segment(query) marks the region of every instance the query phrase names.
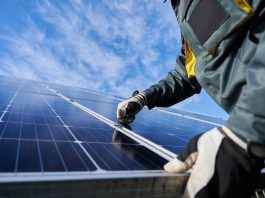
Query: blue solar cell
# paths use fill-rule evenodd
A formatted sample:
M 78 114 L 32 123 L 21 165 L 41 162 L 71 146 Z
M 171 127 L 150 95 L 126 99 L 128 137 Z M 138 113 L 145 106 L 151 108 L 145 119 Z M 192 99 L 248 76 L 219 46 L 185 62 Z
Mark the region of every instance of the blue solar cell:
M 66 117 L 62 116 L 63 120 L 70 126 L 81 127 L 93 128 L 97 128 L 98 126 L 95 124 L 93 119 L 83 119 L 85 118 L 81 116 L 83 115 L 79 115 L 77 114 L 75 115 L 81 118 L 75 118 L 71 119 L 70 117 Z M 87 117 L 86 115 L 85 117 Z
M 6 126 L 6 122 L 0 122 L 0 137 L 2 137 L 4 131 Z
M 5 138 L 11 138 L 18 139 L 20 136 L 21 123 L 16 123 L 6 122 L 6 126 L 2 132 L 2 137 Z
M 109 128 L 108 129 L 108 130 L 97 128 L 84 128 L 70 127 L 71 130 L 76 137 L 81 140 L 85 142 L 104 142 L 111 143 L 112 141 L 112 137 L 113 129 Z
M 84 162 L 84 161 L 75 149 L 72 144 L 73 143 L 57 142 L 57 145 L 59 150 L 61 154 L 65 165 L 67 169 L 67 171 L 85 171 L 89 170 L 89 169 L 85 163 Z
M 35 123 L 34 116 L 31 114 L 27 114 L 29 113 L 25 114 L 24 112 L 22 119 L 22 122 L 25 123 L 30 123 L 28 124 Z
M 39 172 L 41 171 L 40 160 L 38 150 L 37 142 L 35 141 L 30 141 L 20 140 L 19 143 L 18 154 L 16 164 L 15 171 L 22 172 Z
M 3 118 L 2 120 L 4 121 L 17 122 L 21 122 L 22 120 L 22 114 L 20 113 L 13 113 L 7 112 Z
M 47 125 L 42 125 L 36 124 L 35 126 L 38 139 L 39 140 L 51 140 L 53 139 L 49 129 Z
M 20 136 L 21 139 L 36 139 L 36 133 L 34 124 L 25 124 L 23 123 L 21 127 L 21 131 Z
M 74 139 L 65 127 L 61 126 L 56 126 L 50 125 L 49 128 L 50 132 L 52 135 L 54 140 L 70 141 L 74 141 Z
M 80 100 L 76 100 L 76 101 L 92 110 L 96 112 L 113 121 L 116 121 L 116 111 L 118 102 L 121 102 L 117 100 L 116 99 L 116 103 L 112 103 L 98 102 L 92 101 Z
M 35 114 L 37 115 L 32 115 L 34 118 L 36 124 L 46 124 L 46 121 L 43 115 L 39 115 Z
M 70 128 L 74 135 L 80 140 L 86 142 L 98 142 L 98 140 L 95 136 L 94 138 L 94 134 L 96 130 L 91 129 L 87 128 L 80 128 L 72 127 Z M 93 134 L 93 135 L 91 134 L 92 132 Z
M 0 139 L 0 172 L 14 172 L 15 169 L 17 152 L 18 142 L 17 140 L 6 140 Z
M 45 115 L 44 118 L 47 124 L 50 125 L 59 125 L 62 123 L 58 120 L 59 119 L 55 117 L 57 116 L 49 116 Z
M 40 152 L 43 164 L 43 167 L 44 171 L 49 172 L 58 172 L 65 171 L 65 169 L 63 165 L 62 158 L 60 158 L 59 153 L 55 146 L 55 142 L 41 141 L 39 141 Z
M 73 145 L 75 149 L 75 150 L 78 154 L 82 160 L 82 161 L 86 166 L 89 171 L 96 171 L 97 169 L 97 167 L 93 163 L 85 153 L 83 149 L 77 144 L 73 144 Z M 103 169 L 104 169 L 101 165 L 100 167 Z
M 14 92 L 2 92 L 0 96 L 0 111 L 4 111 L 6 108 L 6 107 L 9 103 L 14 94 Z

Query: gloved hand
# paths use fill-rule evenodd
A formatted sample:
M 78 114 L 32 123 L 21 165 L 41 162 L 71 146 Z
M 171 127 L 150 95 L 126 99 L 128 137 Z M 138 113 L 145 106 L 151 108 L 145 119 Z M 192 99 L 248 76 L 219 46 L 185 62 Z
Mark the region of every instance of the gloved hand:
M 143 92 L 139 93 L 138 91 L 137 93 L 132 95 L 134 96 L 118 104 L 117 111 L 117 120 L 122 124 L 127 124 L 131 123 L 135 119 L 135 115 L 142 110 L 142 109 L 147 103 L 147 97 L 145 93 Z
M 172 173 L 182 173 L 192 168 L 192 171 L 188 181 L 186 187 L 183 197 L 209 198 L 216 197 L 238 197 L 242 198 L 246 197 L 250 198 L 255 189 L 255 185 L 258 179 L 261 174 L 261 170 L 264 166 L 264 159 L 259 156 L 250 156 L 247 150 L 247 144 L 226 127 L 222 126 L 222 127 L 212 129 L 212 130 L 196 136 L 191 139 L 188 145 L 176 158 L 169 162 L 164 167 L 165 171 Z

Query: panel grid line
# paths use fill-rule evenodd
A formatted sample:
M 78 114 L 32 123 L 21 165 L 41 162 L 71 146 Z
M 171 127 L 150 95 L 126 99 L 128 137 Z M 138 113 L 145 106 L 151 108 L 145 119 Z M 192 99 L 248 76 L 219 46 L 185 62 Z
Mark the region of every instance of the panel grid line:
M 84 161 L 74 146 L 72 142 L 70 142 L 70 144 L 75 153 L 81 161 L 83 165 L 84 165 L 87 170 L 89 170 L 89 168 Z
M 23 118 L 23 114 L 22 112 L 22 116 L 20 122 L 20 127 L 18 141 L 17 153 L 16 158 L 15 168 L 14 172 L 18 172 L 18 168 L 19 158 L 20 152 L 21 138 L 22 123 Z M 24 113 L 24 105 L 23 107 L 23 111 Z
M 98 141 L 100 142 L 85 141 L 81 141 L 79 142 L 90 144 L 102 144 L 111 145 L 113 144 L 120 145 L 118 144 L 132 146 L 136 144 L 130 143 L 114 143 L 106 142 L 102 142 Z M 58 140 L 54 140 L 54 142 L 63 143 L 70 143 L 74 141 L 72 141 Z M 3 140 L 9 140 L 16 141 L 16 140 L 18 141 L 19 139 L 17 138 L 0 138 Z M 21 139 L 20 140 L 27 141 L 36 141 L 36 139 L 24 138 L 19 138 Z M 51 142 L 51 140 L 43 139 L 41 140 L 38 141 L 40 142 Z M 175 146 L 173 145 L 164 145 L 167 146 Z
M 7 111 L 8 113 L 8 110 L 11 105 L 13 101 L 17 95 L 21 87 L 19 88 L 18 89 L 10 101 L 6 108 L 3 112 L 3 113 L 0 118 L 0 122 L 3 122 L 3 120 L 2 120 L 4 116 L 6 113 Z
M 44 168 L 43 161 L 40 150 L 39 139 L 37 132 L 36 125 L 35 117 L 33 115 L 34 126 L 34 130 L 35 132 L 37 145 L 39 158 L 40 164 L 41 172 L 44 172 Z M 31 106 L 32 111 L 33 113 L 33 110 Z
M 69 125 L 68 127 L 57 113 L 52 107 L 47 100 L 43 97 L 44 100 L 54 113 L 57 117 L 58 116 L 57 118 L 61 121 L 64 127 L 65 127 L 75 140 L 74 142 L 77 143 L 84 152 L 86 155 L 91 161 L 97 169 L 99 171 L 104 171 L 104 170 L 100 168 L 100 167 L 95 161 L 92 157 L 86 150 L 81 143 L 72 132 L 69 128 Z
M 58 147 L 56 142 L 55 141 L 54 137 L 51 131 L 50 126 L 49 126 L 46 118 L 43 113 L 42 111 L 43 117 L 44 119 L 47 124 L 47 126 L 49 130 L 49 132 L 53 140 L 52 142 L 53 142 L 58 154 L 63 166 L 66 172 L 67 171 L 68 173 L 68 169 L 67 167 L 60 151 Z M 43 95 L 42 98 L 44 99 Z

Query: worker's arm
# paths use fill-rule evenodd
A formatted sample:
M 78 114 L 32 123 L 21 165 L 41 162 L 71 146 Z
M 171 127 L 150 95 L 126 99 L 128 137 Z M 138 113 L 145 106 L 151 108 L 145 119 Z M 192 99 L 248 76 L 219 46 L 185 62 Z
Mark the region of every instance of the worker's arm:
M 125 124 L 129 124 L 135 119 L 135 115 L 146 105 L 150 109 L 156 106 L 164 106 L 162 107 L 170 106 L 191 96 L 196 93 L 200 93 L 201 87 L 195 78 L 189 80 L 185 66 L 185 53 L 183 48 L 178 57 L 177 62 L 176 69 L 170 72 L 169 73 L 166 78 L 163 79 L 158 83 L 154 85 L 142 92 L 118 104 L 117 113 L 117 119 L 119 123 Z
M 144 92 L 147 96 L 147 105 L 149 109 L 150 109 L 156 106 L 161 107 L 167 107 L 175 104 L 201 91 L 201 86 L 200 86 L 195 78 L 189 79 L 187 73 L 185 66 L 185 52 L 184 48 L 182 48 L 176 62 L 176 69 L 172 70 L 165 78 L 161 80 L 156 84 L 153 85 L 149 88 L 144 91 Z

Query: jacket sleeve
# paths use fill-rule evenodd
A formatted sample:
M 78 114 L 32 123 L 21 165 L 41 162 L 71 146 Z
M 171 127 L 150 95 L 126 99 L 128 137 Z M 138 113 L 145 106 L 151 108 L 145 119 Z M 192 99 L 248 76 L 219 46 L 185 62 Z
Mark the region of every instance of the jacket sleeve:
M 251 59 L 247 65 L 246 74 L 246 83 L 243 87 L 238 101 L 230 114 L 230 116 L 226 124 L 230 129 L 240 136 L 250 141 L 257 142 L 265 144 L 265 57 L 264 59 L 265 51 L 265 34 L 264 30 L 265 28 L 264 23 L 259 27 L 262 29 L 257 29 L 258 34 L 252 38 L 256 46 L 256 49 L 251 57 Z
M 149 88 L 144 91 L 147 95 L 148 103 L 147 105 L 149 109 L 151 109 L 156 106 L 161 107 L 167 107 L 175 104 L 201 91 L 201 87 L 198 83 L 196 79 L 197 78 L 189 79 L 188 80 L 187 72 L 185 66 L 185 53 L 183 47 L 182 48 L 176 62 L 176 68 L 170 72 L 168 74 L 165 78 L 161 80 L 156 84 L 153 85 Z

